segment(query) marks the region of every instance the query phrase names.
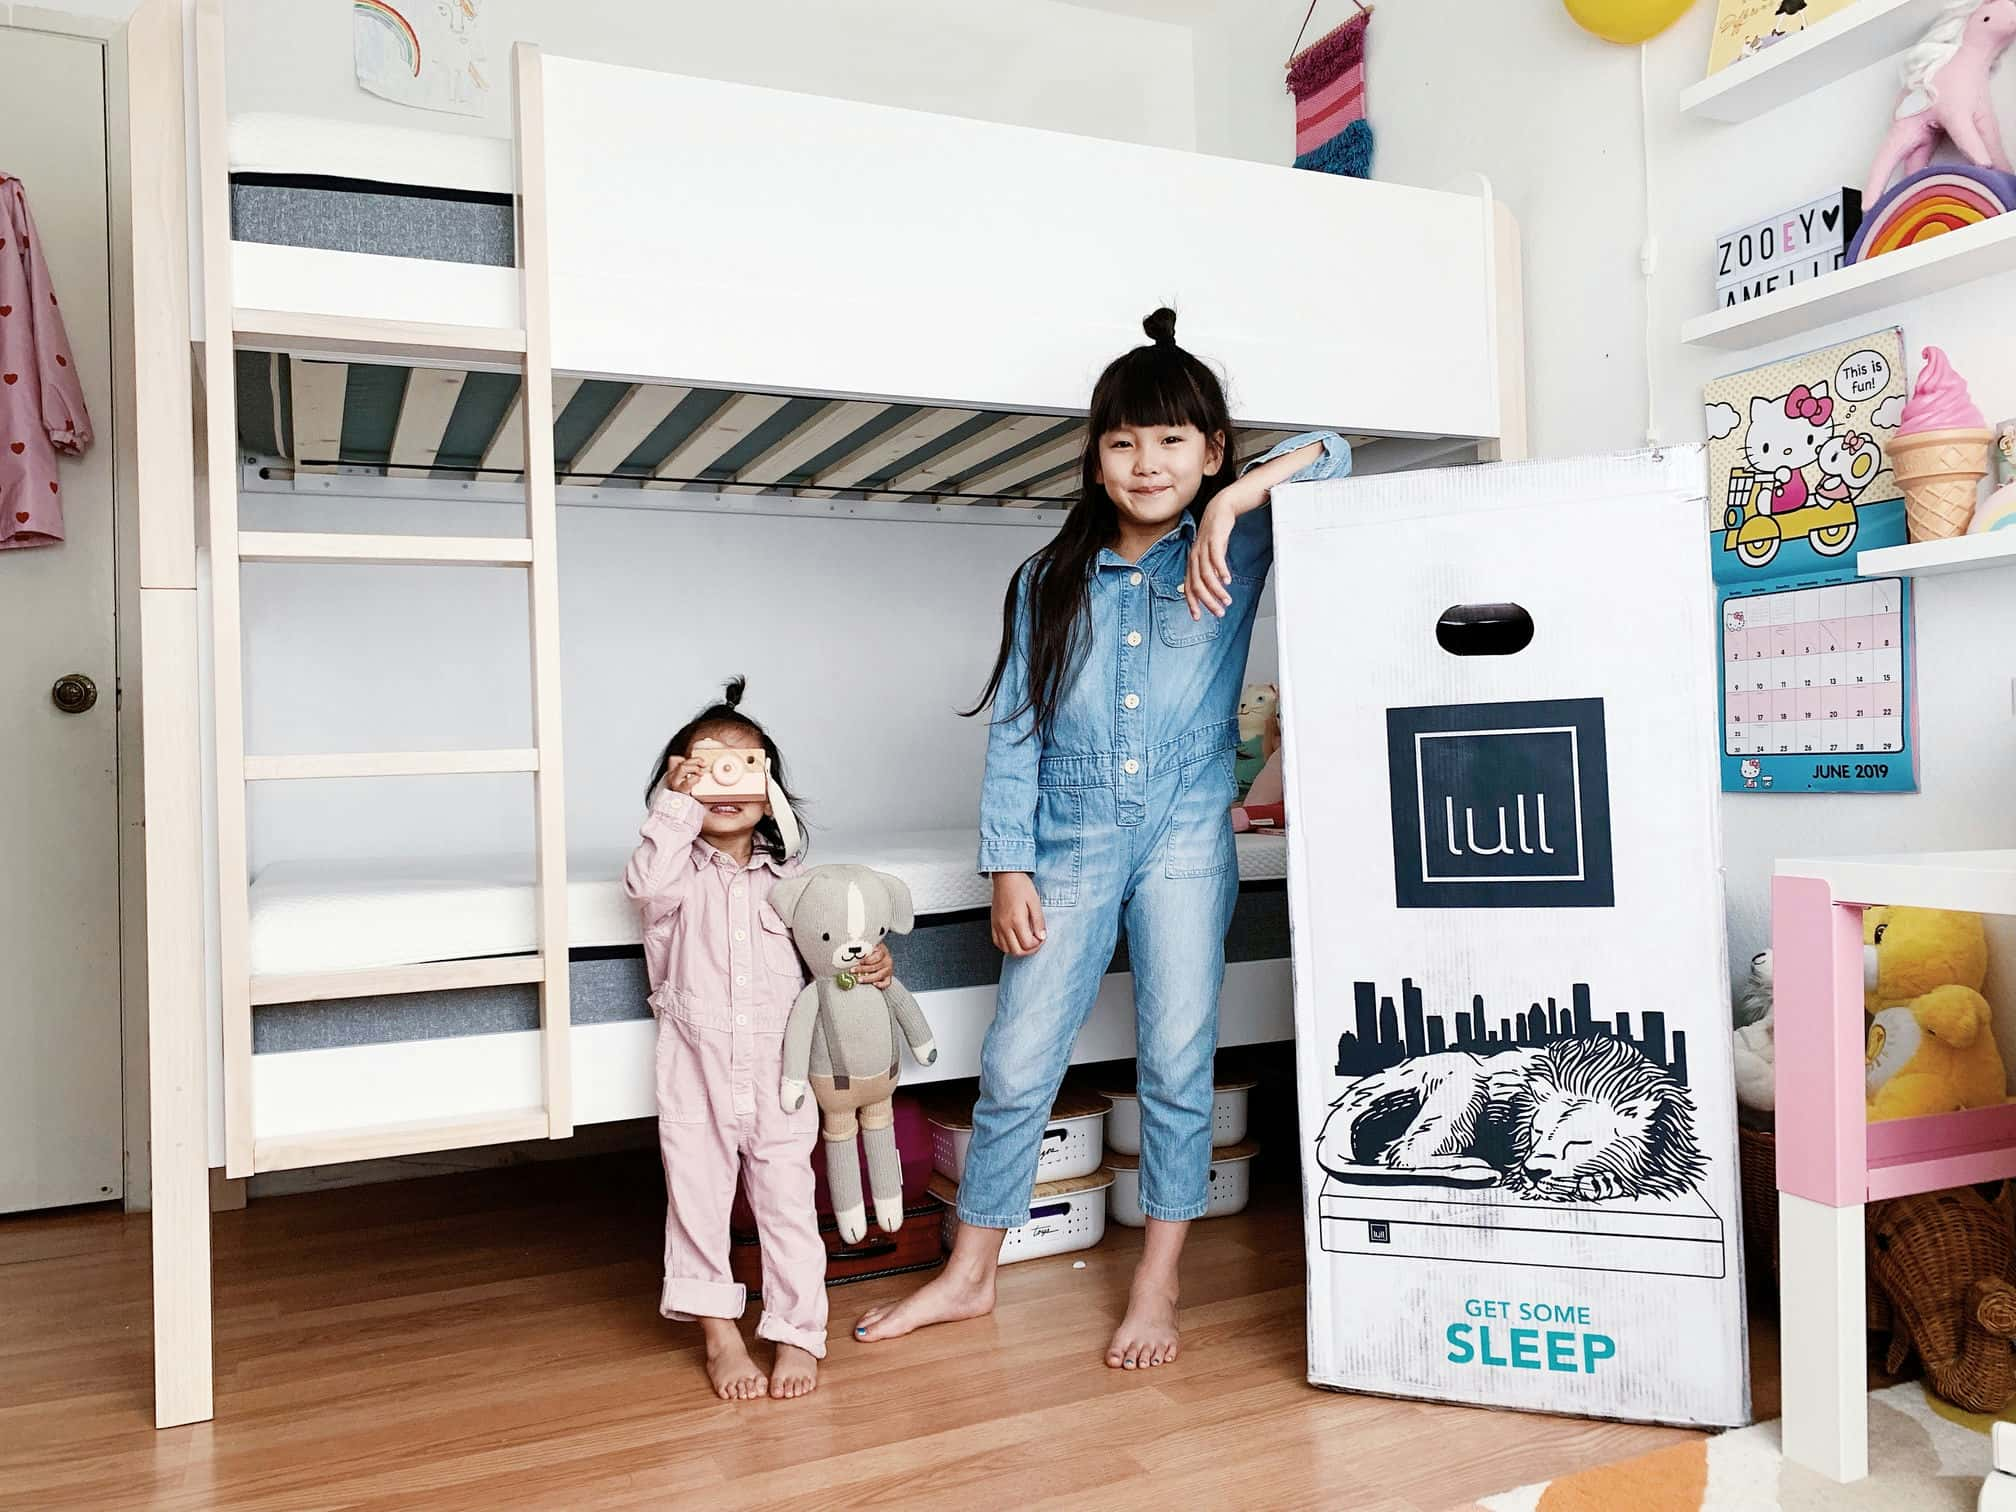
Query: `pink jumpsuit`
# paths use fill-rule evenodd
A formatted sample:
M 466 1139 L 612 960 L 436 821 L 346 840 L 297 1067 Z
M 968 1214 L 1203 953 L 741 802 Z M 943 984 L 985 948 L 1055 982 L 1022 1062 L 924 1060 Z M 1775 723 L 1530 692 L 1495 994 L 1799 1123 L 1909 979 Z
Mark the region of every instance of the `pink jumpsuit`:
M 624 877 L 626 890 L 641 912 L 652 1009 L 657 1020 L 656 1087 L 668 1203 L 661 1313 L 669 1319 L 740 1318 L 747 1294 L 729 1272 L 729 1216 L 739 1168 L 759 1227 L 763 1268 L 761 1338 L 796 1345 L 822 1360 L 826 1352 L 825 1250 L 818 1231 L 811 1155 L 818 1131 L 818 1110 L 809 1098 L 797 1112 L 786 1113 L 779 1102 L 783 1035 L 791 1008 L 807 979 L 783 921 L 767 900 L 777 879 L 799 869 L 758 853 L 744 869 L 699 836 L 703 810 L 696 799 L 659 787 Z

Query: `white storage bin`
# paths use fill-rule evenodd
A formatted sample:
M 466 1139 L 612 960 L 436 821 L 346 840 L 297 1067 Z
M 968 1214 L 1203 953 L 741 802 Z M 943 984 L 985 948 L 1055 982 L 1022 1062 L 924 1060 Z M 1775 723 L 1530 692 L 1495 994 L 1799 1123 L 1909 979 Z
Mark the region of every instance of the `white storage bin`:
M 1096 1246 L 1104 1236 L 1108 1213 L 1107 1191 L 1115 1179 L 1112 1172 L 1096 1168 L 1093 1173 L 1039 1183 L 1032 1189 L 1030 1220 L 1006 1232 L 998 1261 L 1004 1264 L 1080 1251 Z M 957 1186 L 941 1173 L 933 1175 L 928 1189 L 947 1205 L 941 1221 L 943 1241 L 949 1252 L 956 1239 L 959 1223 L 956 1213 Z
M 1248 1128 L 1250 1091 L 1258 1084 L 1254 1080 L 1225 1080 L 1215 1081 L 1212 1114 L 1212 1142 L 1214 1149 L 1236 1145 L 1245 1139 Z M 1108 1151 L 1137 1156 L 1140 1150 L 1140 1108 L 1137 1092 L 1131 1087 L 1101 1090 L 1112 1105 L 1106 1121 L 1105 1142 Z
M 1209 1187 L 1205 1219 L 1235 1214 L 1247 1206 L 1250 1190 L 1250 1162 L 1258 1152 L 1258 1144 L 1242 1143 L 1214 1152 L 1209 1172 Z M 1109 1150 L 1105 1158 L 1106 1169 L 1114 1180 L 1108 1197 L 1112 1220 L 1128 1227 L 1144 1227 L 1146 1219 L 1140 1205 L 1140 1176 L 1138 1156 Z
M 1036 1176 L 1038 1184 L 1091 1174 L 1100 1168 L 1107 1116 L 1112 1105 L 1105 1097 L 1066 1090 L 1059 1094 L 1041 1140 Z M 971 1106 L 951 1110 L 941 1106 L 926 1112 L 932 1131 L 933 1169 L 956 1182 L 963 1179 L 964 1164 L 972 1136 Z

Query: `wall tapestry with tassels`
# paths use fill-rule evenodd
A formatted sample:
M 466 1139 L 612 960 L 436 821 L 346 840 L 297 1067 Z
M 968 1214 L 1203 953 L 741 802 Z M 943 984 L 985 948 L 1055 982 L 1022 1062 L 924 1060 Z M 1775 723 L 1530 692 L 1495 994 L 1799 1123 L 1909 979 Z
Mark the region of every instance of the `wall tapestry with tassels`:
M 1365 51 L 1371 8 L 1359 3 L 1357 14 L 1291 57 L 1287 65 L 1287 90 L 1296 100 L 1295 167 L 1359 178 L 1370 178 L 1373 138 L 1365 107 Z M 1294 45 L 1298 47 L 1316 8 L 1313 1 Z

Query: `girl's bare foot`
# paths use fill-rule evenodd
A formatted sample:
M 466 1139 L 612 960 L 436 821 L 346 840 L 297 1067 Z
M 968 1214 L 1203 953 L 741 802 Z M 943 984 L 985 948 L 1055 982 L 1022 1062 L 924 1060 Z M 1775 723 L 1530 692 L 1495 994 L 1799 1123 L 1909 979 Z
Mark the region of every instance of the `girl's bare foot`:
M 993 1310 L 995 1299 L 995 1267 L 991 1258 L 981 1270 L 962 1263 L 956 1252 L 939 1275 L 898 1302 L 871 1307 L 857 1322 L 854 1335 L 859 1341 L 872 1342 L 900 1337 L 924 1326 L 984 1316 Z
M 769 1396 L 778 1399 L 794 1398 L 810 1394 L 817 1386 L 818 1360 L 800 1346 L 779 1342 L 769 1384 Z
M 1151 1217 L 1147 1220 L 1143 1251 L 1131 1282 L 1128 1309 L 1114 1334 L 1105 1357 L 1110 1368 L 1147 1369 L 1174 1361 L 1179 1351 L 1177 1318 L 1179 1263 L 1189 1224 L 1184 1221 L 1167 1221 Z
M 723 1400 L 750 1400 L 767 1396 L 770 1383 L 754 1362 L 741 1336 L 735 1320 L 703 1317 L 701 1322 L 706 1348 L 706 1370 L 716 1394 Z
M 1179 1351 L 1177 1313 L 1178 1293 L 1173 1277 L 1145 1275 L 1138 1269 L 1130 1290 L 1128 1310 L 1114 1333 L 1106 1355 L 1106 1363 L 1112 1368 L 1143 1369 L 1174 1361 Z

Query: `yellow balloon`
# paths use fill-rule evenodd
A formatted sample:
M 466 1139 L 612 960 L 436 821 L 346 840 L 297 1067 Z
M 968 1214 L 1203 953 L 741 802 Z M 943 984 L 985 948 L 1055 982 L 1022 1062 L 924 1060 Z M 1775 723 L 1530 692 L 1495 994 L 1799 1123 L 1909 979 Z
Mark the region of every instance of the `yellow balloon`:
M 1636 45 L 1662 32 L 1690 8 L 1694 0 L 1564 0 L 1565 9 L 1576 23 L 1601 39 L 1624 45 Z

